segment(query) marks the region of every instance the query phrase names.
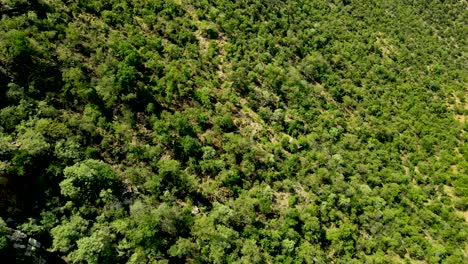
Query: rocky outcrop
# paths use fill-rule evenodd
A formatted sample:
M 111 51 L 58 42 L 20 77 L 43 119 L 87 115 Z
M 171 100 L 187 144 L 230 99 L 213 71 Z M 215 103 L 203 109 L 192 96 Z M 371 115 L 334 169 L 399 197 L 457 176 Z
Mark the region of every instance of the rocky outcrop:
M 8 240 L 8 250 L 7 248 L 5 263 L 22 263 L 45 264 L 66 263 L 65 261 L 45 250 L 40 242 L 33 238 L 28 236 L 20 231 L 11 228 L 7 228 L 5 232 L 10 233 L 6 237 Z
M 49 263 L 47 260 L 47 256 L 42 248 L 41 243 L 36 240 L 17 230 L 10 229 L 11 235 L 7 236 L 9 238 L 11 247 L 8 254 L 10 258 L 14 258 L 16 263 L 25 263 L 44 264 Z

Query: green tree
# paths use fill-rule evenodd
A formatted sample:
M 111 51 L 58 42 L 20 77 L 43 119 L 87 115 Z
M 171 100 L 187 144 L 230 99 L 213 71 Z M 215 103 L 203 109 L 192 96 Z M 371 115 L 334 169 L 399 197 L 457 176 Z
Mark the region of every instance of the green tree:
M 60 184 L 62 194 L 74 201 L 79 202 L 83 201 L 90 204 L 95 204 L 99 197 L 100 191 L 110 189 L 111 191 L 118 192 L 119 184 L 116 173 L 113 170 L 111 166 L 101 161 L 90 159 L 76 163 L 75 165 L 64 168 L 64 176 L 65 178 Z

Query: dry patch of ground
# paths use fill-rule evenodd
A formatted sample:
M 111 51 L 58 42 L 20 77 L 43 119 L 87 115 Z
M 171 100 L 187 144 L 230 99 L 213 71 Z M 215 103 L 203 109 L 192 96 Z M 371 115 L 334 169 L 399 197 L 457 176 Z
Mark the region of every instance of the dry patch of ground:
M 454 200 L 458 199 L 455 193 L 454 187 L 446 186 L 444 186 L 444 189 L 447 195 L 453 200 Z M 454 208 L 457 214 L 458 214 L 464 218 L 466 223 L 467 221 L 468 223 L 468 211 L 462 211 L 455 208 Z

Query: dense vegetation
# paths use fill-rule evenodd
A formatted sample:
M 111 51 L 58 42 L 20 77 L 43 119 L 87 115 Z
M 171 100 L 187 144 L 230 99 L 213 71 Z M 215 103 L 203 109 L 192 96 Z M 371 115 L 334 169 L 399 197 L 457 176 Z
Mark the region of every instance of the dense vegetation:
M 0 257 L 7 258 L 11 248 L 4 230 L 8 225 L 40 240 L 48 249 L 71 263 L 457 263 L 468 262 L 468 122 L 468 107 L 466 43 L 468 14 L 466 0 L 299 1 L 153 0 L 0 0 L 0 162 L 1 204 Z

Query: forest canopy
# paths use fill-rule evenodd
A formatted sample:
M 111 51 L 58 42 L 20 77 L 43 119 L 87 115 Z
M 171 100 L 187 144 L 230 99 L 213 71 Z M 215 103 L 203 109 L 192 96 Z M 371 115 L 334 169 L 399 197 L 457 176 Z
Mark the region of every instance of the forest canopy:
M 0 0 L 0 258 L 11 263 L 33 263 L 32 257 L 19 258 L 15 252 L 23 248 L 11 240 L 20 233 L 35 239 L 30 244 L 68 263 L 468 263 L 468 104 L 466 43 L 468 14 L 468 2 L 456 0 L 387 0 L 367 1 L 345 0 L 284 1 L 168 0 Z

